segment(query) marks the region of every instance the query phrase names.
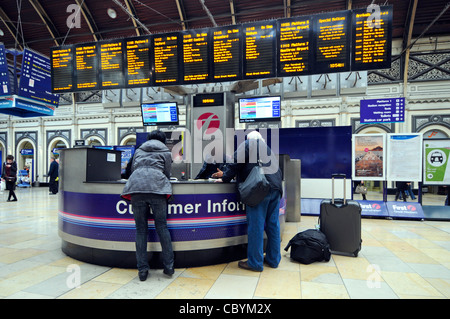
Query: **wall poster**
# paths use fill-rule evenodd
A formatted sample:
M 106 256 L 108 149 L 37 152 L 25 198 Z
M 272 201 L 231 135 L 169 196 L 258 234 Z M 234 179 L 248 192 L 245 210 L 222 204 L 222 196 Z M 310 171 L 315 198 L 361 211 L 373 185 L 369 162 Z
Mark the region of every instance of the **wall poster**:
M 413 133 L 411 134 L 387 134 L 387 179 L 391 181 L 420 182 L 422 181 L 422 155 L 423 135 L 420 133 Z
M 386 165 L 385 160 L 386 159 L 385 152 L 385 134 L 358 134 L 352 136 L 352 180 L 385 180 Z
M 423 181 L 425 185 L 450 185 L 450 165 L 448 165 L 449 161 L 450 153 L 450 139 L 427 139 L 423 141 L 424 145 L 424 162 Z

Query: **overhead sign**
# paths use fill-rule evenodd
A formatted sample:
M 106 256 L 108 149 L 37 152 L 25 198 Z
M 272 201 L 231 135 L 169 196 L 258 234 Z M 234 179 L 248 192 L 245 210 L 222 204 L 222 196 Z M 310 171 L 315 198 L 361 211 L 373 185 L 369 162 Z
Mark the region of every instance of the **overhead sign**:
M 384 99 L 380 99 L 360 100 L 360 123 L 363 124 L 386 123 L 401 122 L 405 122 L 405 98 L 388 98 Z
M 21 74 L 19 82 L 19 96 L 54 107 L 58 107 L 59 101 L 59 94 L 52 94 L 51 68 L 50 59 L 37 53 L 27 49 L 25 49 L 23 53 L 23 57 L 21 70 Z
M 9 77 L 7 60 L 6 55 L 6 50 L 3 44 L 0 44 L 0 96 L 12 95 L 12 91 L 10 85 Z
M 387 68 L 391 66 L 392 30 L 392 6 L 379 6 L 379 14 L 360 9 L 326 13 L 222 27 L 150 35 L 143 37 L 132 37 L 119 40 L 105 41 L 52 48 L 53 84 L 53 92 L 69 92 L 116 88 L 130 88 L 142 86 L 160 86 L 282 77 Z
M 352 62 L 351 71 L 391 68 L 392 34 L 392 6 L 385 7 L 381 7 L 379 13 L 376 15 L 370 12 L 365 9 L 353 10 L 352 47 Z

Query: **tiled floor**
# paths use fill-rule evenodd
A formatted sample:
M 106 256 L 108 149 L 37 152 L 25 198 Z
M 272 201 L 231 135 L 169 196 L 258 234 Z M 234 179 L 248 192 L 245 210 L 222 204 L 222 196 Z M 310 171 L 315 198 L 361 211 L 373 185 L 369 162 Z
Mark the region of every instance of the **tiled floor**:
M 450 298 L 450 222 L 367 219 L 362 220 L 363 246 L 360 255 L 356 258 L 333 255 L 331 261 L 307 265 L 303 265 L 290 261 L 289 254 L 282 250 L 282 260 L 278 269 L 267 268 L 261 273 L 250 272 L 237 268 L 237 262 L 196 268 L 178 269 L 172 278 L 168 278 L 159 270 L 151 270 L 149 278 L 144 282 L 139 281 L 136 270 L 112 268 L 83 263 L 66 256 L 60 249 L 60 240 L 57 233 L 57 196 L 48 195 L 46 188 L 18 189 L 18 202 L 6 202 L 6 192 L 0 195 L 0 297 L 5 298 L 151 298 L 181 298 L 185 299 L 206 298 L 234 299 L 261 298 L 344 298 Z M 315 227 L 318 218 L 302 216 L 301 223 L 287 223 L 283 236 L 282 249 L 297 232 Z M 424 202 L 443 203 L 443 196 L 425 195 Z M 80 283 L 76 282 L 74 273 L 80 273 Z

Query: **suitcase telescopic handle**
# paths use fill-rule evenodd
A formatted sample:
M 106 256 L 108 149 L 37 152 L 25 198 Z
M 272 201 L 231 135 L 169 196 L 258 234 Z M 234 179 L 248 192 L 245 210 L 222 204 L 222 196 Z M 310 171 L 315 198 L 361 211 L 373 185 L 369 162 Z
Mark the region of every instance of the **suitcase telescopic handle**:
M 335 173 L 333 174 L 332 175 L 332 203 L 334 206 L 334 198 L 335 200 L 334 191 L 334 180 L 336 177 L 340 177 L 343 178 L 344 185 L 343 190 L 343 204 L 346 205 L 346 174 L 340 173 Z

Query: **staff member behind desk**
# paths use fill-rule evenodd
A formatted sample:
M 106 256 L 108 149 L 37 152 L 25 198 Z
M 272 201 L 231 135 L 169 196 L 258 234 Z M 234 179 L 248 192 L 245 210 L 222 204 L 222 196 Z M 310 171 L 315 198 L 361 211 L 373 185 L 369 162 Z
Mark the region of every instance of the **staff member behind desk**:
M 7 201 L 9 202 L 13 201 L 17 201 L 17 198 L 14 191 L 16 186 L 17 174 L 17 165 L 12 155 L 7 155 L 6 160 L 7 161 L 3 163 L 1 179 L 6 181 L 5 182 L 6 186 L 6 190 L 9 190 L 9 195 Z M 11 198 L 12 197 L 15 199 L 11 200 Z
M 149 133 L 147 141 L 140 146 L 134 154 L 131 169 L 131 174 L 123 190 L 121 197 L 127 198 L 131 194 L 131 201 L 136 227 L 136 253 L 138 272 L 141 281 L 145 281 L 148 275 L 149 267 L 147 253 L 148 225 L 148 220 L 150 212 L 150 208 L 152 209 L 155 226 L 162 248 L 163 269 L 164 274 L 171 276 L 174 272 L 174 257 L 171 238 L 167 225 L 167 218 L 168 206 L 167 199 L 172 193 L 172 187 L 169 180 L 170 176 L 172 162 L 171 153 L 165 144 L 166 140 L 165 134 L 162 131 L 156 130 Z
M 204 179 L 215 178 L 215 173 L 223 171 L 223 170 L 226 165 L 226 159 L 225 155 L 222 163 L 217 163 L 212 156 L 208 154 L 204 162 L 202 167 L 199 172 L 195 178 L 196 179 Z
M 281 241 L 279 219 L 279 204 L 282 193 L 282 176 L 278 161 L 270 149 L 267 145 L 259 132 L 254 131 L 247 135 L 247 140 L 240 145 L 234 155 L 234 162 L 227 165 L 223 172 L 219 172 L 213 175 L 213 177 L 222 177 L 216 182 L 230 182 L 236 175 L 236 182 L 239 183 L 244 181 L 254 166 L 257 165 L 257 149 L 259 143 L 259 154 L 265 170 L 265 175 L 271 187 L 271 189 L 261 203 L 254 207 L 246 206 L 246 210 L 248 229 L 248 238 L 247 261 L 239 261 L 238 266 L 244 269 L 256 271 L 262 271 L 264 262 L 273 268 L 277 268 L 281 259 L 280 248 Z M 266 256 L 264 259 L 264 229 L 268 239 L 266 249 Z M 263 159 L 270 156 L 268 161 Z M 243 160 L 245 155 L 245 163 Z

